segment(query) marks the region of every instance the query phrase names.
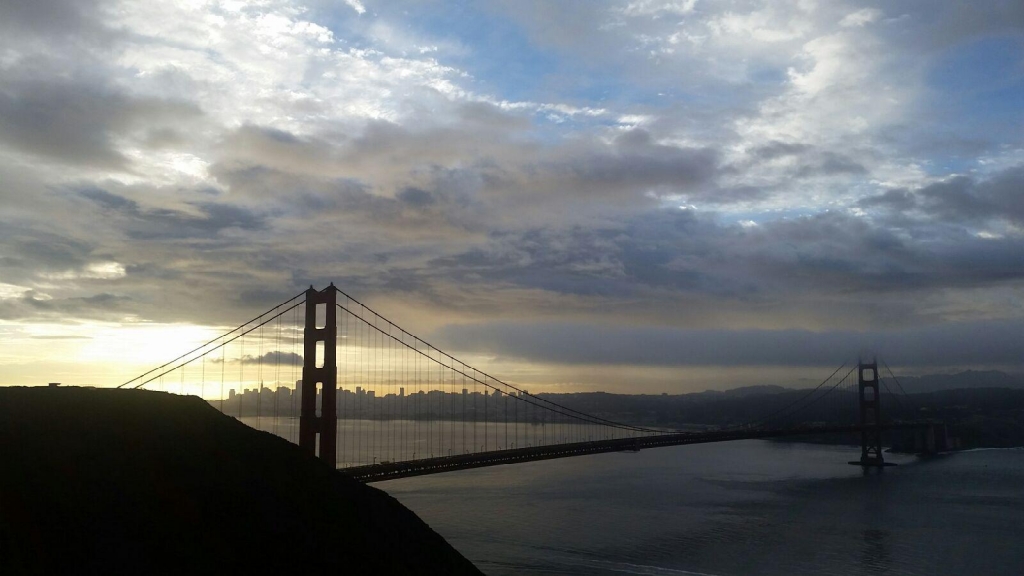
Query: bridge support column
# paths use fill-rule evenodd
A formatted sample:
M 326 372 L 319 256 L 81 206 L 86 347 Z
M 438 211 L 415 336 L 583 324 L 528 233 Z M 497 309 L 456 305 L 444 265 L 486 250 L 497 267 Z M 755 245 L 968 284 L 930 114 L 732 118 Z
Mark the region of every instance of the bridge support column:
M 877 362 L 873 359 L 871 363 L 859 362 L 858 369 L 859 413 L 860 417 L 862 453 L 859 461 L 849 463 L 868 467 L 880 467 L 888 465 L 884 462 L 882 443 L 881 416 L 881 401 L 878 376 Z
M 336 411 L 336 392 L 337 378 L 336 355 L 337 324 L 336 291 L 332 284 L 320 292 L 311 287 L 306 292 L 306 310 L 304 332 L 304 353 L 301 386 L 301 406 L 299 428 L 299 446 L 309 454 L 316 455 L 335 467 L 337 418 Z M 317 326 L 317 316 L 324 318 L 324 326 Z M 320 390 L 320 406 L 318 411 L 318 386 Z

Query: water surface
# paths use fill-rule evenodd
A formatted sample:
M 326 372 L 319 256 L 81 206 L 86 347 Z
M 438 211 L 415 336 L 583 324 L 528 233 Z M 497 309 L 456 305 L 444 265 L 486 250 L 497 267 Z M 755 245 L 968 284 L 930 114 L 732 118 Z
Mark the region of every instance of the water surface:
M 448 473 L 373 484 L 406 504 L 487 574 L 644 574 L 776 575 L 807 574 L 1019 575 L 1024 572 L 1024 551 L 1017 531 L 1024 527 L 1024 450 L 974 451 L 930 459 L 889 456 L 901 466 L 867 473 L 845 463 L 859 456 L 857 448 L 743 441 L 579 457 Z

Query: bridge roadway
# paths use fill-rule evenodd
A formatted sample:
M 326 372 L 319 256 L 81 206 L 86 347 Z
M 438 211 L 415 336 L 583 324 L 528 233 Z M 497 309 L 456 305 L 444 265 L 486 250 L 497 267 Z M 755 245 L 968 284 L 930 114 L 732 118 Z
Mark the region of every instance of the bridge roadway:
M 366 483 L 459 470 L 499 465 L 611 452 L 628 451 L 637 451 L 641 449 L 738 440 L 849 433 L 859 433 L 868 427 L 858 425 L 842 426 L 811 426 L 781 429 L 748 429 L 720 430 L 689 433 L 671 433 L 631 438 L 611 439 L 510 449 L 396 462 L 389 462 L 339 469 L 340 472 Z M 938 423 L 931 421 L 909 421 L 884 424 L 880 426 L 883 431 L 925 429 Z

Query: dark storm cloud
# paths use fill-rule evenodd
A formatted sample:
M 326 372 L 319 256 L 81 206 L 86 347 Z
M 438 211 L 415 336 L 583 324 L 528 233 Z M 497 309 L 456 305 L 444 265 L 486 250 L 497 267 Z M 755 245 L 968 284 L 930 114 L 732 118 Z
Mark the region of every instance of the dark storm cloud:
M 73 35 L 88 31 L 96 31 L 104 28 L 99 20 L 101 6 L 108 3 L 103 0 L 9 0 L 0 3 L 0 31 L 7 35 L 24 36 L 61 36 L 66 39 L 68 35 Z
M 16 262 L 27 268 L 49 270 L 57 270 L 79 267 L 88 262 L 93 249 L 92 245 L 86 242 L 52 233 L 32 230 L 24 230 L 12 236 L 2 235 L 4 246 L 10 253 L 11 264 Z
M 917 193 L 922 200 L 922 209 L 931 214 L 950 221 L 969 221 L 992 218 L 998 218 L 1024 224 L 1024 165 L 1003 171 L 989 179 L 980 181 L 966 176 L 958 176 L 947 181 L 930 185 L 920 189 Z
M 650 288 L 733 299 L 788 300 L 800 294 L 877 294 L 985 286 L 1024 278 L 1024 241 L 1018 238 L 988 239 L 966 234 L 950 237 L 947 231 L 918 231 L 918 238 L 905 238 L 890 229 L 841 212 L 764 223 L 752 228 L 724 224 L 712 216 L 681 210 L 647 213 L 614 226 L 602 228 L 542 229 L 493 234 L 486 246 L 434 260 L 430 264 L 442 275 L 479 283 L 480 279 L 561 293 L 630 297 Z
M 819 158 L 813 163 L 802 166 L 796 171 L 796 177 L 823 176 L 829 176 L 845 174 L 854 175 L 862 175 L 867 173 L 867 169 L 861 164 L 845 156 L 838 154 L 826 152 L 821 154 Z
M 845 331 L 765 330 L 692 330 L 650 327 L 634 327 L 565 323 L 497 323 L 447 326 L 438 331 L 436 339 L 458 349 L 533 361 L 576 364 L 608 364 L 670 366 L 815 366 L 852 360 L 850 355 L 858 352 L 875 353 L 902 366 L 954 366 L 968 364 L 993 364 L 1011 366 L 1024 366 L 1019 343 L 1024 341 L 1024 321 L 994 321 L 969 323 L 955 323 L 898 330 L 857 332 Z
M 910 191 L 903 189 L 890 190 L 882 194 L 865 198 L 858 204 L 869 208 L 878 207 L 901 212 L 919 211 L 929 217 L 952 223 L 966 225 L 975 224 L 989 220 L 1003 220 L 1019 224 L 1024 222 L 1024 166 L 1014 166 L 983 179 L 960 175 Z
M 726 205 L 735 203 L 748 202 L 765 199 L 774 191 L 774 187 L 761 187 L 746 185 L 726 187 L 713 187 L 706 190 L 700 190 L 694 193 L 684 194 L 688 201 L 698 201 L 714 206 Z
M 303 218 L 326 227 L 330 221 L 349 230 L 374 226 L 374 234 L 393 238 L 429 235 L 440 241 L 443 236 L 454 239 L 493 230 L 524 229 L 546 221 L 558 227 L 569 226 L 595 212 L 608 212 L 613 205 L 631 211 L 649 208 L 659 202 L 653 194 L 683 193 L 721 205 L 764 197 L 768 190 L 746 186 L 716 187 L 720 153 L 710 148 L 683 148 L 659 144 L 644 129 L 624 132 L 611 142 L 589 137 L 550 145 L 525 141 L 520 136 L 496 128 L 507 124 L 518 125 L 519 118 L 488 104 L 460 106 L 458 114 L 472 118 L 456 127 L 418 129 L 380 121 L 369 122 L 357 133 L 314 138 L 251 125 L 238 128 L 224 138 L 223 157 L 209 167 L 209 172 L 236 197 L 270 207 L 289 218 Z
M 996 210 L 995 204 L 976 193 L 976 187 L 973 179 L 963 176 L 957 176 L 947 181 L 930 185 L 918 190 L 917 194 L 921 197 L 924 210 L 934 215 L 947 220 L 969 222 L 992 215 Z
M 491 104 L 482 102 L 470 102 L 459 105 L 457 112 L 459 118 L 467 124 L 478 127 L 510 131 L 518 131 L 528 129 L 530 125 L 529 119 L 522 115 L 510 114 Z
M 157 150 L 161 149 L 178 147 L 186 143 L 187 139 L 181 131 L 170 128 L 157 128 L 146 132 L 143 142 L 146 147 Z
M 332 160 L 331 155 L 333 147 L 329 142 L 313 137 L 300 138 L 286 131 L 270 127 L 247 124 L 229 132 L 225 135 L 220 147 L 224 158 L 220 163 L 233 166 L 238 165 L 268 166 L 277 169 L 291 168 L 294 172 L 302 172 L 310 169 L 325 168 Z
M 27 152 L 69 163 L 119 169 L 126 166 L 126 158 L 115 149 L 112 140 L 112 124 L 118 121 L 122 106 L 90 88 L 54 85 L 22 86 L 21 93 L 13 93 L 9 88 L 0 91 L 0 139 L 8 145 Z
M 200 115 L 198 107 L 190 103 L 172 100 L 132 97 L 86 78 L 62 80 L 46 77 L 32 70 L 0 71 L 0 142 L 18 150 L 67 164 L 121 170 L 128 168 L 130 163 L 117 146 L 117 138 L 130 134 L 134 130 L 171 122 L 181 122 Z
M 864 198 L 858 201 L 858 205 L 867 208 L 879 207 L 894 211 L 906 211 L 916 206 L 916 200 L 912 193 L 905 189 L 891 189 L 881 194 Z
M 82 269 L 91 262 L 97 260 L 96 246 L 93 242 L 39 229 L 27 224 L 5 222 L 0 225 L 0 282 L 17 285 L 30 286 L 34 282 L 53 274 L 59 274 Z
M 763 160 L 772 160 L 783 157 L 797 155 L 801 154 L 811 149 L 811 147 L 805 144 L 788 142 L 772 141 L 768 144 L 751 149 L 750 154 L 756 158 Z
M 632 130 L 616 138 L 613 150 L 607 151 L 600 150 L 568 160 L 564 165 L 550 164 L 550 168 L 556 173 L 568 171 L 584 194 L 595 188 L 608 189 L 619 191 L 642 189 L 652 187 L 665 187 L 673 189 L 686 189 L 707 183 L 716 175 L 719 162 L 719 152 L 710 148 L 683 148 L 655 143 L 649 133 L 643 130 Z
M 399 200 L 406 204 L 416 208 L 425 207 L 434 204 L 436 201 L 434 197 L 430 192 L 414 187 L 408 187 L 399 191 L 396 195 Z
M 215 164 L 210 170 L 219 181 L 229 187 L 234 194 L 240 194 L 270 207 L 281 218 L 304 218 L 311 222 L 340 225 L 343 221 L 347 227 L 374 228 L 381 233 L 415 233 L 427 231 L 437 234 L 452 233 L 479 228 L 483 207 L 466 188 L 474 186 L 465 180 L 475 180 L 478 176 L 471 170 L 449 170 L 435 166 L 419 170 L 420 186 L 400 186 L 392 196 L 387 189 L 378 191 L 359 181 L 346 178 L 331 178 L 266 166 L 231 162 Z M 291 195 L 285 198 L 275 192 L 283 189 L 291 190 Z
M 210 202 L 191 202 L 198 214 L 194 214 L 162 208 L 142 208 L 137 202 L 101 189 L 91 188 L 79 191 L 81 196 L 90 200 L 110 216 L 123 219 L 123 229 L 129 237 L 148 240 L 161 239 L 183 239 L 210 238 L 227 229 L 260 230 L 267 227 L 267 218 L 248 209 L 230 204 Z
M 901 26 L 888 30 L 889 39 L 897 49 L 919 51 L 941 49 L 979 37 L 1009 32 L 1019 32 L 1024 26 L 1024 4 L 1016 0 L 991 0 L 985 3 L 984 9 L 976 9 L 976 4 L 960 0 L 945 4 L 946 10 L 937 10 L 937 5 L 929 0 L 904 0 L 888 10 L 892 17 L 900 19 Z
M 49 297 L 30 289 L 19 298 L 0 300 L 0 318 L 7 320 L 65 320 L 69 318 L 79 319 L 83 318 L 107 320 L 118 320 L 128 313 L 134 312 L 134 302 L 131 297 L 109 293 L 102 293 L 89 296 L 61 297 Z

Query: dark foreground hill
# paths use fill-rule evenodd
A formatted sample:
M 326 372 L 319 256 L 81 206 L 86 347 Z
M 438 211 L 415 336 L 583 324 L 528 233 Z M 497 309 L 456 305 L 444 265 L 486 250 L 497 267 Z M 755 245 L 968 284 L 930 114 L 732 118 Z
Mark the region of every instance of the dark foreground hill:
M 220 413 L 199 399 L 153 392 L 70 388 L 0 388 L 0 574 L 171 574 L 215 573 L 226 574 L 480 574 L 470 563 L 410 511 L 384 492 L 355 482 L 275 436 L 254 430 Z

